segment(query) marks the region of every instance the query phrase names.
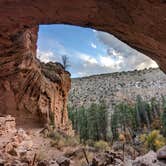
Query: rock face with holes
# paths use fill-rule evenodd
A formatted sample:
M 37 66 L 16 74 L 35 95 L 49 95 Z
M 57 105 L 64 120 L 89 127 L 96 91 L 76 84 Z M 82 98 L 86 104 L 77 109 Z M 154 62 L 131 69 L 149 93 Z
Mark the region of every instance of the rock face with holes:
M 31 121 L 37 122 L 42 119 L 48 117 L 48 109 L 59 112 L 61 112 L 54 116 L 56 125 L 61 128 L 68 123 L 66 110 L 64 109 L 67 91 L 65 84 L 69 85 L 68 73 L 62 70 L 62 74 L 59 75 L 61 82 L 60 84 L 51 80 L 42 74 L 40 65 L 36 58 L 36 46 L 38 26 L 40 24 L 67 23 L 82 26 L 91 27 L 111 33 L 134 48 L 144 53 L 156 61 L 162 70 L 166 71 L 166 11 L 165 13 L 166 4 L 165 0 L 111 0 L 85 0 L 46 0 L 35 0 L 31 1 L 27 0 L 1 0 L 0 3 L 0 72 L 0 113 L 3 114 L 9 113 L 17 117 L 17 121 L 21 123 L 27 123 Z M 40 116 L 44 114 L 47 114 L 47 116 Z

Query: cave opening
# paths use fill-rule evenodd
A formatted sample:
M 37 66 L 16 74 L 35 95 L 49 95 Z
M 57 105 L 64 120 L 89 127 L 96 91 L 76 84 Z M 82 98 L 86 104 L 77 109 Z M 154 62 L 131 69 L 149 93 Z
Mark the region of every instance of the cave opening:
M 89 108 L 93 110 L 99 108 L 104 103 L 108 114 L 106 118 L 108 122 L 107 125 L 111 123 L 111 118 L 119 107 L 121 108 L 121 112 L 128 108 L 128 104 L 133 109 L 135 103 L 141 102 L 145 104 L 146 101 L 149 107 L 153 104 L 150 102 L 161 102 L 162 96 L 166 94 L 164 86 L 166 79 L 165 75 L 158 67 L 157 63 L 145 55 L 135 50 L 112 35 L 108 33 L 89 28 L 85 28 L 76 26 L 68 25 L 59 24 L 55 25 L 41 25 L 39 29 L 38 40 L 37 58 L 42 62 L 47 64 L 59 62 L 63 66 L 63 57 L 66 56 L 69 64 L 67 69 L 71 75 L 71 87 L 68 98 L 68 103 L 67 101 L 69 118 L 72 120 L 74 129 L 78 130 L 78 124 L 75 124 L 75 121 L 73 112 L 77 112 L 84 109 L 85 113 Z M 95 139 L 97 140 L 102 139 L 106 140 L 107 139 L 102 132 L 108 133 L 108 138 L 111 131 L 111 126 L 107 127 L 107 132 L 103 128 L 97 135 Z M 150 119 L 147 120 L 147 115 L 140 113 L 143 123 L 149 127 L 150 123 L 152 123 Z M 130 124 L 126 124 L 125 132 Z M 159 118 L 156 112 L 154 117 Z M 91 137 L 87 137 L 86 139 L 91 139 Z M 61 121 L 63 124 L 63 119 Z
M 160 69 L 166 72 L 166 20 L 166 16 L 164 0 L 142 0 L 138 1 L 130 0 L 114 0 L 110 1 L 104 0 L 100 1 L 92 0 L 74 0 L 70 1 L 66 0 L 39 0 L 28 1 L 14 0 L 0 0 L 0 26 L 0 106 L 0 145 L 3 156 L 0 151 L 1 163 L 10 165 L 14 164 L 18 165 L 30 163 L 38 165 L 49 164 L 61 165 L 57 160 L 62 152 L 67 157 L 66 152 L 71 149 L 74 156 L 67 158 L 62 157 L 62 161 L 76 165 L 92 165 L 101 160 L 98 150 L 105 151 L 103 164 L 120 164 L 124 165 L 124 158 L 128 159 L 126 165 L 139 164 L 154 164 L 166 159 L 165 148 L 160 149 L 158 153 L 150 152 L 144 157 L 138 157 L 151 150 L 156 151 L 166 144 L 166 107 L 165 86 L 166 80 L 165 75 Z M 89 164 L 85 153 L 80 155 L 80 150 L 74 150 L 76 134 L 80 134 L 79 141 L 84 144 L 87 151 L 92 151 L 96 154 L 90 157 L 88 152 Z M 56 25 L 60 23 L 96 28 L 92 29 L 66 25 Z M 14 127 L 26 128 L 26 130 L 18 130 Z M 143 54 L 155 60 L 157 64 L 145 56 Z M 75 136 L 71 126 L 77 131 Z M 65 139 L 70 146 L 66 147 Z M 40 134 L 43 129 L 47 132 Z M 38 162 L 39 157 L 44 161 Z M 118 40 L 127 43 L 130 47 Z M 123 151 L 122 156 L 118 153 Z M 61 63 L 67 60 L 68 63 Z M 45 138 L 44 134 L 50 138 Z

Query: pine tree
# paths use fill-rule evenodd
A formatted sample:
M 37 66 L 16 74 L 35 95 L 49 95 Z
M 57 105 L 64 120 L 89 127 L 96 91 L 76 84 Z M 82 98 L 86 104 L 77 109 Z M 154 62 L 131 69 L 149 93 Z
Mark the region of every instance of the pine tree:
M 161 115 L 162 131 L 164 136 L 166 136 L 166 100 L 165 96 L 162 96 L 162 101 L 163 113 Z

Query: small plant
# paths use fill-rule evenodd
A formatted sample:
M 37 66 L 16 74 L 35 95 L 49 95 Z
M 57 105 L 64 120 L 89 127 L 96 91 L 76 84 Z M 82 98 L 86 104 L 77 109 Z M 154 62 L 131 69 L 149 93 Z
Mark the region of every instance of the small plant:
M 51 133 L 48 134 L 48 137 L 52 138 L 51 139 L 59 141 L 61 138 L 62 140 L 62 135 L 61 137 L 60 133 L 56 132 L 58 131 L 53 130 L 49 132 Z
M 120 133 L 119 136 L 119 141 L 124 142 L 126 142 L 126 139 L 124 134 Z
M 142 134 L 140 137 L 140 139 L 143 144 L 143 145 L 146 149 L 147 150 L 153 150 L 155 151 L 159 149 L 160 148 L 165 145 L 165 139 L 160 133 L 158 130 L 154 130 L 152 131 L 148 134 Z
M 66 137 L 64 141 L 65 141 L 65 145 L 68 146 L 72 146 L 73 147 L 78 145 L 79 143 L 79 138 L 75 137 L 68 137 L 70 136 Z
M 66 146 L 73 146 L 71 147 L 76 146 L 80 143 L 79 142 L 78 140 L 80 140 L 76 137 L 71 137 L 62 135 L 56 131 L 54 130 L 53 130 L 49 133 L 48 137 L 49 137 L 51 138 L 51 142 L 50 143 L 52 147 L 57 147 L 55 148 L 61 149 Z
M 49 116 L 50 120 L 50 126 L 54 126 L 55 124 L 54 119 L 55 115 L 54 117 L 54 112 L 50 112 Z
M 166 106 L 164 104 L 164 110 L 161 116 L 162 132 L 165 137 L 166 135 Z
M 91 146 L 93 147 L 95 142 L 93 141 L 95 140 L 89 139 L 85 142 L 86 145 Z
M 106 151 L 110 149 L 109 144 L 105 141 L 101 140 L 99 141 L 98 141 L 94 143 L 94 147 L 99 151 Z
M 70 67 L 70 63 L 69 58 L 67 55 L 62 55 L 61 60 L 62 60 L 62 64 L 65 70 Z
M 37 152 L 37 156 L 36 159 L 37 161 L 41 161 L 45 159 L 46 159 L 46 155 L 44 151 L 40 150 L 38 154 Z

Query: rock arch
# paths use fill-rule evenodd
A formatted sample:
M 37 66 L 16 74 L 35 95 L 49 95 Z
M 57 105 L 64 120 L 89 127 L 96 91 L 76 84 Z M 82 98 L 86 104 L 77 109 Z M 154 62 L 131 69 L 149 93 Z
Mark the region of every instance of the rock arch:
M 51 85 L 43 74 L 39 63 L 36 58 L 36 46 L 38 26 L 40 24 L 53 24 L 57 23 L 72 24 L 81 26 L 90 27 L 108 32 L 114 35 L 132 47 L 140 51 L 150 57 L 157 62 L 162 70 L 166 72 L 166 1 L 164 0 L 113 0 L 46 0 L 30 0 L 1 0 L 0 3 L 0 60 L 0 82 L 1 86 L 0 91 L 0 104 L 1 108 L 5 105 L 6 112 L 12 113 L 15 112 L 17 116 L 21 116 L 24 111 L 26 110 L 32 114 L 36 114 L 38 107 L 37 105 L 40 94 L 46 91 L 49 93 L 49 89 Z M 70 82 L 69 75 L 60 67 L 55 69 L 59 72 L 56 76 L 60 81 L 60 85 L 58 82 L 50 82 L 59 89 L 56 95 L 49 94 L 52 98 L 61 97 L 61 99 L 57 99 L 49 103 L 51 103 L 59 100 L 59 104 L 66 99 L 67 94 L 70 87 Z M 65 128 L 68 121 L 66 112 L 64 124 L 56 124 L 60 128 Z M 55 106 L 58 108 L 56 112 L 60 111 L 61 106 L 55 103 L 49 107 L 55 112 Z M 64 98 L 60 95 L 61 91 L 65 92 Z M 14 100 L 7 102 L 7 99 L 12 98 L 15 96 Z M 6 81 L 9 86 L 6 90 L 5 87 Z M 64 83 L 66 78 L 68 80 L 68 84 Z M 30 116 L 33 120 L 35 116 Z M 58 113 L 55 117 L 59 117 Z

